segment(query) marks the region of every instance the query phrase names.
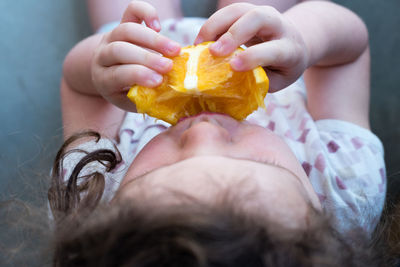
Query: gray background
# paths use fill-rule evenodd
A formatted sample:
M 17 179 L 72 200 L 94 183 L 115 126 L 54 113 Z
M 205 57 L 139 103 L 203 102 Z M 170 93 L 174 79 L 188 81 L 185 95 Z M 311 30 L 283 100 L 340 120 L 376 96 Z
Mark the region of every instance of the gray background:
M 0 21 L 0 173 L 0 200 L 19 198 L 32 203 L 43 203 L 47 174 L 56 150 L 61 143 L 61 118 L 59 101 L 59 85 L 63 58 L 73 45 L 91 33 L 86 11 L 85 0 L 66 0 L 62 1 L 46 0 L 0 0 Z M 396 175 L 400 170 L 400 121 L 397 117 L 400 113 L 400 48 L 400 32 L 398 28 L 400 24 L 400 1 L 396 0 L 375 1 L 371 0 L 338 0 L 337 2 L 350 8 L 360 15 L 366 22 L 370 32 L 372 63 L 372 84 L 371 113 L 372 129 L 382 140 L 385 147 L 387 168 L 390 181 L 389 190 L 392 196 L 397 195 L 398 190 Z M 200 0 L 194 1 L 182 0 L 186 16 L 208 16 L 216 3 L 212 0 Z M 0 224 L 0 240 L 12 239 L 17 245 L 19 240 L 24 240 L 25 236 L 5 229 L 4 225 Z M 5 237 L 7 230 L 12 234 Z

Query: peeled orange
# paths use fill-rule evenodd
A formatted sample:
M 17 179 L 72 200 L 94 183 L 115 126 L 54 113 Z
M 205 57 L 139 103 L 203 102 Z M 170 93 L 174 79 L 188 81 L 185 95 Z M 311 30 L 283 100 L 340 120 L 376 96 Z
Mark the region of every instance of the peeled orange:
M 163 76 L 163 82 L 159 87 L 151 88 L 135 85 L 128 92 L 129 99 L 136 104 L 137 111 L 168 122 L 173 125 L 177 123 L 180 118 L 193 115 L 205 111 L 227 114 L 238 120 L 242 120 L 259 107 L 265 107 L 264 100 L 268 90 L 269 82 L 268 78 L 262 67 L 258 67 L 252 70 L 244 72 L 236 72 L 231 69 L 229 61 L 235 54 L 243 51 L 239 47 L 234 53 L 227 57 L 215 57 L 210 53 L 208 48 L 211 42 L 207 42 L 198 45 L 182 48 L 179 56 L 172 58 L 173 62 L 172 70 Z

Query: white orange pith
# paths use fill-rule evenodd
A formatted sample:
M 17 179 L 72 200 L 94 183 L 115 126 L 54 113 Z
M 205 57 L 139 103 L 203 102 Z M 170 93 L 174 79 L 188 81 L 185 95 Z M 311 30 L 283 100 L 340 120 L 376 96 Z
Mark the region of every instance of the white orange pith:
M 244 72 L 236 72 L 231 69 L 229 61 L 236 53 L 240 53 L 242 49 L 238 49 L 231 55 L 227 57 L 215 57 L 210 54 L 208 47 L 212 42 L 207 42 L 194 46 L 189 46 L 182 49 L 179 56 L 172 58 L 173 62 L 172 70 L 163 77 L 163 83 L 159 86 L 155 88 L 150 88 L 136 85 L 132 87 L 128 93 L 129 99 L 136 104 L 137 111 L 140 113 L 145 113 L 156 118 L 161 119 L 175 125 L 180 118 L 197 114 L 203 111 L 215 112 L 227 114 L 238 120 L 242 120 L 259 107 L 265 107 L 263 99 L 267 93 L 269 82 L 265 72 L 262 67 L 258 67 L 250 71 Z

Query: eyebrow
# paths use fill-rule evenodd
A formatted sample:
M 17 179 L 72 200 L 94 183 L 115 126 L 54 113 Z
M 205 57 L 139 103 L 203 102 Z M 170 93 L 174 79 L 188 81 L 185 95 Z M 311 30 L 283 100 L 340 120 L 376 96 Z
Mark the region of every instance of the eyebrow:
M 226 158 L 235 160 L 244 161 L 250 162 L 257 163 L 271 167 L 276 167 L 286 172 L 287 172 L 293 176 L 294 176 L 295 180 L 302 185 L 301 179 L 292 171 L 282 166 L 276 164 L 266 163 L 268 162 L 256 161 L 252 160 L 243 158 L 238 158 L 223 156 Z M 125 184 L 124 183 L 124 187 L 131 183 L 132 182 L 143 179 L 143 178 L 152 173 L 163 168 L 165 168 L 171 166 L 179 162 L 174 162 L 174 163 L 166 165 L 160 167 L 144 173 L 131 179 L 130 181 Z

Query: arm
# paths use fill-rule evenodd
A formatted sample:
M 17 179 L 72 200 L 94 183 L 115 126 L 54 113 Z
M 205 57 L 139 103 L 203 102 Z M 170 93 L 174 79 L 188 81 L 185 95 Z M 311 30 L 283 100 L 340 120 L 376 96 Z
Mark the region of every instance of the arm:
M 308 67 L 317 65 L 323 67 L 348 63 L 359 57 L 366 48 L 368 43 L 368 35 L 366 27 L 359 17 L 349 10 L 343 7 L 333 3 L 324 1 L 307 1 L 293 7 L 284 13 L 284 17 L 290 20 L 300 33 L 305 43 L 309 57 L 308 62 Z
M 307 93 L 308 99 L 307 103 L 308 109 L 314 120 L 325 119 L 339 119 L 355 123 L 369 130 L 369 117 L 370 63 L 368 43 L 368 33 L 366 27 L 360 18 L 350 11 L 333 3 L 316 1 L 310 1 L 288 10 L 285 14 L 296 26 L 301 33 L 307 45 L 309 57 L 308 67 L 304 76 L 307 87 Z
M 120 20 L 124 12 L 132 0 L 86 0 L 88 7 L 90 18 L 91 24 L 96 31 L 101 26 L 107 23 L 116 21 Z M 173 17 L 177 18 L 182 16 L 180 4 L 180 0 L 145 0 L 160 11 L 159 14 L 160 19 L 162 20 Z
M 160 29 L 156 10 L 149 4 L 139 1 L 134 1 L 127 8 L 118 27 L 111 32 L 103 35 L 94 35 L 78 43 L 65 58 L 61 88 L 64 135 L 66 137 L 75 132 L 85 129 L 92 129 L 111 137 L 115 137 L 124 115 L 124 110 L 136 111 L 135 106 L 126 96 L 127 89 L 134 84 L 152 87 L 156 86 L 162 82 L 162 77 L 159 73 L 167 73 L 172 66 L 171 60 L 163 57 L 161 53 L 172 57 L 179 53 L 179 45 L 158 33 Z M 147 27 L 141 25 L 142 21 L 146 23 Z M 155 75 L 161 79 L 154 81 Z M 159 52 L 154 53 L 147 49 Z
M 104 136 L 112 138 L 116 137 L 125 112 L 105 100 L 97 91 L 92 82 L 91 75 L 91 63 L 95 48 L 99 45 L 102 35 L 94 35 L 78 43 L 70 52 L 65 59 L 63 69 L 63 78 L 61 82 L 61 93 L 62 114 L 64 133 L 64 138 L 66 139 L 73 134 L 84 129 L 90 129 L 98 132 Z
M 93 28 L 96 31 L 104 24 L 120 20 L 124 11 L 131 1 L 132 0 L 86 0 L 90 21 Z

